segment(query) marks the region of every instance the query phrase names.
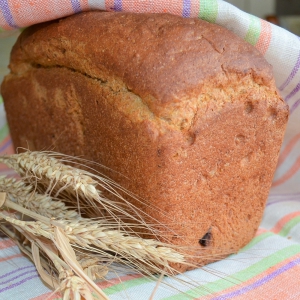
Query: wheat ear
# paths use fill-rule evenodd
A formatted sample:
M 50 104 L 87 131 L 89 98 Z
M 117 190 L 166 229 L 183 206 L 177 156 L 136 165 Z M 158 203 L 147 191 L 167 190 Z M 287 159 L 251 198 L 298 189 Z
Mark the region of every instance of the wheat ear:
M 58 200 L 54 200 L 49 196 L 40 194 L 34 191 L 34 187 L 25 183 L 24 181 L 6 177 L 4 176 L 0 176 L 0 192 L 6 192 L 9 199 L 15 201 L 22 206 L 31 210 L 39 214 L 44 216 L 49 217 L 68 219 L 79 218 L 79 214 L 74 210 L 70 209 L 66 206 L 64 202 Z
M 104 226 L 99 222 L 87 220 L 61 220 L 55 222 L 61 224 L 65 234 L 71 243 L 97 252 L 97 249 L 104 251 L 112 251 L 121 255 L 129 259 L 129 262 L 131 257 L 140 261 L 147 261 L 156 265 L 162 265 L 168 267 L 168 263 L 186 263 L 184 256 L 173 249 L 160 242 L 150 239 L 144 239 L 127 235 L 117 230 L 112 230 Z M 0 212 L 0 218 L 1 218 L 14 225 L 18 226 L 31 233 L 38 236 L 42 236 L 53 241 L 53 227 L 39 221 L 22 221 L 15 218 L 11 214 Z M 91 249 L 91 246 L 95 246 L 96 248 Z
M 99 192 L 95 189 L 98 183 L 89 176 L 84 175 L 82 170 L 60 163 L 55 157 L 38 152 L 25 152 L 8 156 L 1 156 L 0 161 L 4 163 L 8 166 L 12 168 L 22 176 L 31 176 L 36 177 L 39 179 L 46 178 L 50 184 L 51 189 L 58 183 L 57 189 L 66 189 L 69 187 L 83 197 L 94 199 L 99 197 Z

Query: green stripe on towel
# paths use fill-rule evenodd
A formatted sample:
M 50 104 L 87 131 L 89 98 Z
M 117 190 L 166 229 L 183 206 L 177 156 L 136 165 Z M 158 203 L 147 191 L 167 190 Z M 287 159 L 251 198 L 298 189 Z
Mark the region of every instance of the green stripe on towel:
M 1 128 L 0 129 L 0 143 L 2 142 L 9 133 L 9 129 L 7 124 L 6 124 Z
M 254 16 L 250 15 L 249 14 L 250 22 L 249 28 L 246 35 L 245 40 L 254 46 L 255 46 L 259 39 L 261 31 L 261 23 L 260 19 Z
M 141 277 L 139 278 L 133 279 L 125 281 L 107 288 L 103 289 L 103 290 L 107 296 L 108 294 L 108 296 L 116 293 L 124 291 L 129 288 L 142 285 L 142 284 L 151 282 L 152 280 L 149 278 L 145 277 Z
M 293 227 L 294 227 L 300 223 L 300 216 L 299 216 L 297 217 L 296 217 L 286 223 L 282 229 L 278 234 L 281 236 L 287 236 Z
M 248 244 L 243 248 L 238 252 L 243 252 L 251 248 L 263 240 L 271 236 L 274 236 L 274 233 L 270 232 L 266 232 L 264 233 L 263 233 L 253 238 L 249 244 Z
M 214 23 L 215 23 L 218 15 L 218 4 L 217 0 L 200 0 L 200 5 L 199 18 L 200 18 L 209 22 Z

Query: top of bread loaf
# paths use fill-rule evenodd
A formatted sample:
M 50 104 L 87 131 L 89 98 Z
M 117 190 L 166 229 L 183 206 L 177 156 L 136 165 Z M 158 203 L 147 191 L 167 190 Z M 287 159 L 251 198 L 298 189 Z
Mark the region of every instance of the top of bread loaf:
M 243 77 L 251 78 L 251 83 L 271 88 L 274 94 L 275 87 L 271 67 L 256 49 L 223 27 L 198 19 L 187 19 L 167 14 L 140 14 L 100 12 L 87 12 L 57 21 L 33 26 L 25 31 L 13 49 L 10 66 L 12 73 L 19 74 L 25 72 L 30 67 L 63 67 L 83 74 L 104 84 L 109 81 L 112 89 L 116 92 L 128 91 L 134 93 L 140 102 L 140 111 L 146 111 L 148 119 L 149 114 L 181 129 L 190 126 L 199 106 L 205 99 L 199 99 L 199 95 L 208 87 L 218 88 L 218 95 L 234 81 L 238 83 Z M 234 74 L 234 79 L 229 77 Z M 142 120 L 144 115 L 139 115 Z M 198 104 L 192 105 L 193 101 Z M 230 97 L 225 101 L 230 101 Z

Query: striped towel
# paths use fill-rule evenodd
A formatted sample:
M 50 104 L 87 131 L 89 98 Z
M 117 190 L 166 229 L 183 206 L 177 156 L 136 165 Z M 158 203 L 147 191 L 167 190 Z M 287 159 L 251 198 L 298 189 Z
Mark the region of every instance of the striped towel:
M 288 299 L 300 299 L 300 125 L 300 38 L 283 29 L 251 15 L 245 13 L 224 1 L 219 0 L 142 0 L 138 1 L 128 0 L 38 0 L 34 1 L 22 0 L 0 0 L 0 35 L 7 35 L 6 31 L 28 26 L 32 24 L 92 9 L 98 9 L 110 11 L 152 12 L 165 12 L 186 17 L 198 17 L 223 26 L 234 32 L 257 48 L 273 66 L 277 86 L 282 96 L 290 106 L 290 118 L 277 169 L 263 219 L 256 236 L 247 246 L 238 253 L 218 262 L 209 265 L 202 269 L 194 270 L 178 276 L 182 281 L 171 279 L 164 279 L 165 284 L 160 285 L 154 299 L 180 300 L 185 299 Z M 3 238 L 0 242 L 0 299 L 61 299 L 59 294 L 54 293 L 44 286 L 31 262 L 19 252 L 18 248 L 9 240 Z M 114 274 L 109 274 L 109 280 L 98 284 L 111 299 L 149 299 L 156 283 L 136 274 L 121 273 L 118 277 Z M 0 153 L 12 153 L 12 147 L 4 117 L 3 103 L 0 101 Z M 0 175 L 9 171 L 0 166 Z

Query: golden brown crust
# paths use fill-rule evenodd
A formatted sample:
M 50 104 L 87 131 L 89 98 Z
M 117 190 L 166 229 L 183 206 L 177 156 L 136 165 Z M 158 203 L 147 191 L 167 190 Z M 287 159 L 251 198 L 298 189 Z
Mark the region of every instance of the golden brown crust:
M 121 173 L 106 171 L 107 175 L 145 200 L 144 205 L 137 204 L 147 213 L 170 227 L 175 233 L 169 238 L 174 244 L 189 245 L 193 253 L 203 257 L 196 262 L 204 264 L 235 252 L 253 237 L 260 222 L 275 168 L 289 110 L 276 91 L 270 66 L 255 49 L 221 27 L 198 20 L 184 19 L 169 15 L 131 14 L 90 12 L 30 28 L 22 34 L 13 51 L 10 67 L 12 71 L 1 85 L 14 145 L 26 147 L 28 142 L 32 150 L 39 150 L 55 146 L 55 150 L 74 155 L 83 155 Z

